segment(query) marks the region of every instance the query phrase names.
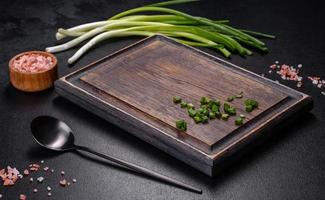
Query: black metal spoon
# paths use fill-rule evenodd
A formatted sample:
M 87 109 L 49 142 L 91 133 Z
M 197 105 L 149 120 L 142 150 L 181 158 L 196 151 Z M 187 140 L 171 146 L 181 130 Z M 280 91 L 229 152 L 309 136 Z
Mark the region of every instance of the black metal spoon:
M 202 190 L 191 186 L 148 169 L 123 160 L 112 156 L 99 153 L 87 147 L 76 145 L 74 143 L 74 137 L 73 133 L 71 129 L 67 124 L 60 120 L 50 116 L 39 116 L 34 119 L 31 123 L 31 129 L 34 139 L 42 146 L 48 149 L 56 151 L 73 151 L 79 150 L 88 152 L 111 161 L 126 167 L 140 173 L 153 177 L 157 179 L 194 192 L 201 194 Z

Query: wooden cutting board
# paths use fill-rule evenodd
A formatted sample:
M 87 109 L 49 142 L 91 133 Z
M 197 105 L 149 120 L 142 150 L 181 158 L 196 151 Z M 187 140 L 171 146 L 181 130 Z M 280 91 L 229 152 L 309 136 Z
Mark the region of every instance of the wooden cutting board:
M 264 132 L 283 120 L 302 110 L 309 110 L 312 106 L 312 99 L 308 96 L 299 92 L 252 73 L 246 70 L 196 49 L 183 45 L 163 36 L 152 36 L 119 51 L 70 74 L 58 80 L 55 84 L 56 89 L 59 94 L 128 131 L 138 137 L 150 143 L 211 176 L 215 173 L 219 162 L 250 145 L 258 137 L 263 136 Z M 237 108 L 237 115 L 243 114 L 247 117 L 244 126 L 237 126 L 233 123 L 236 117 L 231 117 L 228 121 L 218 120 L 210 120 L 208 124 L 195 124 L 184 109 L 172 102 L 172 97 L 178 95 L 187 102 L 191 102 L 198 108 L 200 97 L 205 96 L 224 101 L 229 97 L 242 91 L 244 92 L 244 98 L 234 100 L 231 104 Z M 249 97 L 259 102 L 259 108 L 250 113 L 245 112 L 243 101 Z M 174 127 L 177 119 L 186 119 L 188 126 L 187 132 L 180 132 Z

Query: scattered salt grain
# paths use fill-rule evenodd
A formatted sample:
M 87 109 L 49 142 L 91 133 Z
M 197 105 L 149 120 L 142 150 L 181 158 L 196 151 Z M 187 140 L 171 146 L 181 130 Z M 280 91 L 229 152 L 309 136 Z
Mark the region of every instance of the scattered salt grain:
M 43 164 L 44 162 L 44 160 L 42 160 L 39 162 Z
M 41 183 L 44 181 L 44 177 L 38 177 L 37 180 L 40 184 Z
M 323 92 L 325 91 L 321 92 L 321 94 L 325 96 L 325 92 Z
M 269 70 L 270 75 L 274 70 L 275 74 L 279 75 L 281 79 L 289 81 L 295 81 L 298 88 L 301 88 L 303 85 L 303 80 L 306 80 L 300 74 L 301 70 L 303 66 L 302 64 L 298 64 L 297 67 L 292 66 L 287 64 L 279 64 L 279 62 L 278 61 L 274 61 L 276 62 L 268 67 L 272 70 Z M 320 89 L 325 88 L 325 80 L 317 76 L 308 76 L 307 78 L 309 79 L 314 86 Z M 274 82 L 279 83 L 278 79 Z M 324 93 L 322 92 L 321 92 L 322 94 Z
M 4 187 L 5 186 L 9 186 L 14 185 L 19 178 L 24 178 L 30 174 L 33 173 L 37 174 L 36 170 L 37 171 L 39 170 L 40 166 L 39 164 L 30 164 L 28 169 L 23 170 L 23 174 L 19 174 L 21 173 L 15 168 L 13 168 L 9 166 L 8 167 L 4 169 L 0 169 L 0 182 L 2 178 Z M 65 179 L 60 180 L 59 182 L 60 186 L 64 187 L 69 186 L 72 184 L 76 183 L 77 181 L 74 177 L 71 182 L 70 182 Z M 47 194 L 49 197 L 52 196 L 52 188 L 49 186 L 46 187 Z M 35 180 L 39 183 L 40 183 L 44 182 L 45 178 L 41 176 L 40 176 Z M 27 198 L 25 194 L 20 194 L 19 199 L 26 200 Z M 45 171 L 50 170 L 53 174 L 54 170 L 54 169 L 49 170 L 51 169 L 49 167 L 45 167 L 43 168 Z M 34 178 L 30 176 L 28 180 L 29 180 L 30 184 L 34 182 Z M 33 188 L 31 192 L 35 193 L 39 192 L 37 188 Z M 66 172 L 62 171 L 61 170 L 61 175 L 64 176 Z M 2 194 L 0 194 L 0 198 L 3 198 Z
M 11 168 L 10 166 L 7 166 L 7 170 L 5 169 L 1 169 L 0 172 L 0 178 L 2 179 L 4 187 L 5 186 L 10 186 L 14 185 L 20 176 L 20 172 L 15 168 Z
M 297 85 L 298 89 L 299 88 L 302 86 L 302 82 L 298 82 Z
M 19 200 L 26 200 L 27 199 L 26 196 L 27 195 L 21 194 L 20 195 Z
M 36 164 L 31 164 L 29 165 L 30 169 L 28 170 L 33 171 L 38 171 L 40 167 L 40 165 Z
M 64 179 L 60 181 L 59 184 L 63 187 L 64 187 L 68 184 L 67 183 L 66 179 Z

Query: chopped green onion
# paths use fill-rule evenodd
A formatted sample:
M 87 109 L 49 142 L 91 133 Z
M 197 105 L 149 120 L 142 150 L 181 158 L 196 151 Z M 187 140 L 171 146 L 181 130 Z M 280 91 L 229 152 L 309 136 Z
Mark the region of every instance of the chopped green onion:
M 177 120 L 176 123 L 176 128 L 181 131 L 186 131 L 187 129 L 187 122 L 186 124 L 185 120 Z
M 203 108 L 202 114 L 205 116 L 208 116 L 209 114 L 209 110 L 207 108 Z
M 201 97 L 200 102 L 201 105 L 205 105 L 208 104 L 209 100 L 209 98 L 205 97 Z
M 186 108 L 187 106 L 187 104 L 183 99 L 180 104 L 181 108 Z
M 246 104 L 244 105 L 251 105 L 253 108 L 257 108 L 258 106 L 258 102 L 256 100 L 250 99 L 246 99 L 244 103 Z
M 208 117 L 204 115 L 203 117 L 202 115 L 202 123 L 208 123 L 209 118 Z
M 192 103 L 188 103 L 187 105 L 187 109 L 194 108 L 194 105 Z
M 202 122 L 202 118 L 200 116 L 196 116 L 192 119 L 194 119 L 195 123 L 199 123 Z
M 235 124 L 239 126 L 240 125 L 242 125 L 244 121 L 244 119 L 240 117 L 238 117 L 237 119 L 236 117 Z
M 243 91 L 242 91 L 237 95 L 236 94 L 235 98 L 243 98 Z
M 236 108 L 227 103 L 224 103 L 224 110 L 227 114 L 232 115 L 236 115 Z
M 228 103 L 229 102 L 231 102 L 236 98 L 234 96 L 231 96 L 227 98 Z
M 253 106 L 251 105 L 246 105 L 245 108 L 246 112 L 251 112 L 253 110 Z
M 190 117 L 194 117 L 197 113 L 196 110 L 195 110 L 191 108 L 189 110 L 188 108 L 188 113 Z
M 211 109 L 212 112 L 218 112 L 220 107 L 216 104 L 213 104 L 210 109 Z
M 176 104 L 180 103 L 182 100 L 180 96 L 174 96 L 173 98 L 173 102 Z
M 210 112 L 209 115 L 210 120 L 211 119 L 215 119 L 216 117 L 216 113 L 214 112 Z
M 225 120 L 226 121 L 227 121 L 230 115 L 225 113 L 224 112 L 221 116 L 221 119 Z
M 255 100 L 251 99 L 247 99 L 244 101 L 245 107 L 246 112 L 250 112 L 254 109 L 258 107 L 258 102 Z

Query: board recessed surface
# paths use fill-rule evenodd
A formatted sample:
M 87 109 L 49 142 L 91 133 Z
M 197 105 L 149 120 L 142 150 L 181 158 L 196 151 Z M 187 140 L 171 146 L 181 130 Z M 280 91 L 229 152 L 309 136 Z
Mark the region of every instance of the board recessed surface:
M 308 96 L 278 84 L 195 49 L 182 45 L 162 36 L 154 36 L 133 45 L 60 79 L 56 84 L 58 93 L 126 130 L 191 165 L 212 176 L 215 161 L 225 156 L 224 151 L 241 146 L 243 141 L 247 142 L 256 134 L 260 134 L 265 129 L 274 125 L 277 120 L 286 117 L 307 106 L 312 101 Z M 228 97 L 239 93 L 244 91 L 244 98 L 234 100 L 231 104 L 235 106 L 238 114 L 246 114 L 246 123 L 242 126 L 235 126 L 234 121 L 235 117 L 231 117 L 228 121 L 218 120 L 210 120 L 208 124 L 197 124 L 188 116 L 187 111 L 172 102 L 172 97 L 176 95 L 180 96 L 186 101 L 198 107 L 200 98 L 206 96 L 223 101 Z M 247 98 L 256 99 L 259 103 L 259 108 L 250 113 L 245 112 L 243 101 Z M 188 123 L 188 131 L 180 132 L 174 127 L 177 119 L 185 119 Z

